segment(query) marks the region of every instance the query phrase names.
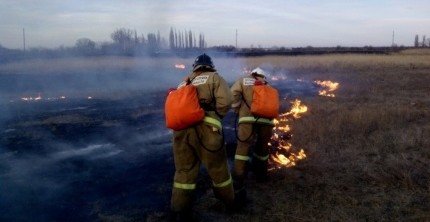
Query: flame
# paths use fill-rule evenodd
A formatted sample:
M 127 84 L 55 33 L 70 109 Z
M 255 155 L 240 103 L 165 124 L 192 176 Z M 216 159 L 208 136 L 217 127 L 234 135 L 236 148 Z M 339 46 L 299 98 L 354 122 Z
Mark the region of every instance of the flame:
M 175 64 L 175 66 L 174 64 L 175 68 L 180 69 L 184 69 L 187 67 L 183 64 Z
M 33 96 L 27 97 L 22 97 L 21 100 L 26 101 L 37 101 L 42 100 L 41 94 L 39 93 L 37 97 L 31 97 Z
M 324 89 L 318 91 L 319 95 L 329 97 L 335 97 L 334 93 L 333 92 L 339 88 L 339 83 L 337 82 L 333 82 L 329 80 L 322 81 L 318 80 L 317 79 L 314 83 L 324 88 Z
M 292 116 L 296 119 L 300 118 L 303 113 L 307 112 L 308 109 L 307 106 L 301 104 L 301 101 L 298 99 L 296 99 L 296 100 L 292 102 L 292 107 L 290 111 L 282 114 L 279 116 L 283 117 Z
M 287 112 L 281 114 L 278 118 L 274 120 L 275 125 L 273 129 L 273 133 L 270 141 L 268 144 L 271 148 L 272 152 L 270 160 L 277 168 L 284 167 L 291 167 L 296 166 L 297 162 L 306 158 L 306 152 L 302 149 L 298 152 L 294 152 L 292 144 L 288 141 L 292 136 L 291 131 L 291 127 L 289 124 L 292 119 L 299 119 L 303 113 L 306 113 L 308 109 L 306 105 L 303 105 L 299 99 L 297 99 L 292 102 L 292 108 Z
M 35 101 L 41 100 L 42 98 L 40 94 L 40 92 L 37 97 L 34 98 Z
M 29 97 L 21 97 L 20 99 L 23 101 L 29 102 L 32 101 L 34 102 L 39 101 L 52 101 L 65 100 L 67 97 L 63 95 L 62 95 L 58 97 L 42 97 L 40 93 L 39 93 L 37 97 L 27 96 Z M 93 97 L 91 96 L 86 96 L 88 97 L 83 97 L 89 100 L 93 99 Z M 10 101 L 13 102 L 13 100 Z

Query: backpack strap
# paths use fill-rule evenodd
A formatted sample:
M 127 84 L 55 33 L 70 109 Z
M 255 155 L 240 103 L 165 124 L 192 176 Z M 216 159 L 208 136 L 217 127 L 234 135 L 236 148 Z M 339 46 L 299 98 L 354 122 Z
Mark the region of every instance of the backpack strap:
M 242 88 L 241 92 L 241 96 L 243 101 L 248 108 L 251 109 L 250 105 L 248 104 L 244 96 L 243 91 L 243 84 L 241 84 L 241 90 Z

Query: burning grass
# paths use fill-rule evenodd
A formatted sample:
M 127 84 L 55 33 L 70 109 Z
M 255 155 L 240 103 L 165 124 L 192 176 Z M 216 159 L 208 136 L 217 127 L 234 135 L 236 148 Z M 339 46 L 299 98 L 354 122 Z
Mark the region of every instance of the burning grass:
M 327 79 L 338 81 L 342 84 L 333 98 L 320 96 L 304 99 L 303 103 L 307 105 L 308 110 L 300 119 L 291 121 L 289 128 L 283 128 L 294 134 L 290 141 L 294 146 L 303 148 L 307 158 L 291 168 L 281 168 L 271 172 L 272 182 L 265 184 L 256 184 L 253 180 L 249 180 L 248 190 L 251 201 L 246 210 L 230 217 L 214 213 L 201 203 L 212 199 L 208 197 L 197 206 L 197 211 L 204 212 L 202 217 L 214 220 L 241 221 L 348 221 L 381 220 L 385 221 L 402 220 L 425 221 L 430 220 L 430 67 L 430 57 L 426 55 L 399 55 L 390 56 L 358 55 L 334 56 L 276 57 L 250 58 L 249 63 L 258 65 L 273 59 L 280 66 L 286 68 L 298 78 L 313 79 Z
M 279 118 L 276 131 L 287 133 L 280 150 L 272 157 L 272 161 L 278 160 L 280 165 L 295 167 L 280 167 L 270 171 L 271 183 L 257 184 L 252 179 L 248 180 L 248 191 L 251 201 L 244 211 L 230 217 L 216 212 L 211 207 L 216 202 L 210 190 L 197 201 L 196 208 L 203 221 L 317 221 L 412 220 L 425 221 L 430 220 L 430 54 L 408 52 L 392 55 L 336 55 L 287 57 L 271 56 L 242 59 L 250 68 L 263 64 L 272 64 L 274 71 L 286 72 L 289 78 L 304 81 L 330 80 L 326 90 L 335 96 L 317 96 L 306 98 L 299 98 L 301 102 L 297 102 Z M 60 117 L 45 118 L 37 122 L 33 122 L 28 126 L 45 124 L 53 126 L 70 123 L 88 123 L 88 116 L 71 114 Z M 32 65 L 6 64 L 0 68 L 5 73 L 19 71 L 25 72 Z M 113 66 L 117 69 L 134 65 L 133 59 L 120 58 Z M 100 220 L 108 220 L 131 221 L 125 212 L 120 216 L 100 216 Z M 163 213 L 154 213 L 147 220 L 152 221 L 165 217 Z M 133 115 L 138 118 L 154 111 L 145 109 Z M 230 59 L 215 59 L 216 64 L 222 64 Z M 58 70 L 68 62 L 60 60 Z M 335 82 L 341 86 L 330 92 Z M 37 65 L 44 66 L 42 61 L 34 61 Z M 183 63 L 172 60 L 168 64 Z M 159 65 L 148 60 L 148 64 Z M 172 186 L 168 180 L 166 187 Z M 104 60 L 100 59 L 100 63 L 105 64 Z M 96 63 L 95 68 L 102 66 Z M 57 71 L 53 67 L 52 74 Z M 292 101 L 296 98 L 287 98 Z

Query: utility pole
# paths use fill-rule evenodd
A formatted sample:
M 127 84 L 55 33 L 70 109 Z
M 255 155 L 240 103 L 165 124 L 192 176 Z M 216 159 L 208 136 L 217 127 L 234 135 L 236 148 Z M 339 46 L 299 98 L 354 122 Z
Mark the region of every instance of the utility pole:
M 237 44 L 238 34 L 238 30 L 236 28 L 236 43 L 235 46 L 237 50 L 238 45 Z
M 25 30 L 23 27 L 23 50 L 25 54 L 26 48 L 26 43 L 25 34 Z
M 394 47 L 394 41 L 395 33 L 393 29 L 392 38 L 392 47 Z

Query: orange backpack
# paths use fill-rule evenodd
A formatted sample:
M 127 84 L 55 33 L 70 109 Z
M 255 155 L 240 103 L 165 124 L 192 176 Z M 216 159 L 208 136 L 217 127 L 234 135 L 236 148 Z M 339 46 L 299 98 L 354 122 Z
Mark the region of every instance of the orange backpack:
M 170 91 L 166 99 L 165 106 L 165 110 L 166 126 L 171 129 L 176 130 L 176 131 L 185 129 L 200 122 L 204 119 L 205 114 L 204 110 L 200 107 L 198 95 L 196 87 L 188 80 L 186 85 L 178 89 Z
M 253 97 L 251 107 L 251 112 L 254 116 L 259 117 L 271 119 L 273 118 L 277 118 L 279 113 L 279 96 L 278 91 L 274 88 L 266 84 L 261 83 L 260 81 L 256 81 L 253 87 Z

